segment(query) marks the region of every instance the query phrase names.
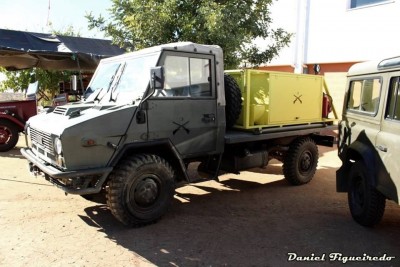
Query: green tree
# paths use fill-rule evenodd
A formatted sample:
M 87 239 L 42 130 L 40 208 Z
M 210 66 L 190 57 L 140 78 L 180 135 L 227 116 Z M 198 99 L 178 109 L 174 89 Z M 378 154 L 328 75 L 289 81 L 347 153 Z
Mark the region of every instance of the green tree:
M 105 20 L 103 16 L 95 18 L 91 13 L 86 15 L 89 22 L 89 29 L 97 28 L 113 39 L 114 43 L 130 50 L 134 50 L 170 42 L 187 41 L 206 44 L 217 44 L 223 48 L 226 68 L 235 68 L 242 62 L 247 62 L 254 65 L 270 62 L 272 58 L 276 56 L 282 48 L 289 44 L 291 35 L 282 29 L 270 29 L 271 20 L 269 8 L 273 0 L 112 0 L 113 5 L 110 9 L 111 17 L 110 21 Z M 263 50 L 252 43 L 257 38 L 267 39 L 268 45 Z
M 0 83 L 0 91 L 4 91 L 11 88 L 14 92 L 23 91 L 28 88 L 29 83 L 36 81 L 39 81 L 39 94 L 43 96 L 45 95 L 52 99 L 59 91 L 59 81 L 68 81 L 70 77 L 71 73 L 68 71 L 63 72 L 59 71 L 55 71 L 45 70 L 39 68 L 35 68 L 26 70 L 14 71 L 8 71 L 2 68 L 0 70 L 6 77 L 4 81 Z

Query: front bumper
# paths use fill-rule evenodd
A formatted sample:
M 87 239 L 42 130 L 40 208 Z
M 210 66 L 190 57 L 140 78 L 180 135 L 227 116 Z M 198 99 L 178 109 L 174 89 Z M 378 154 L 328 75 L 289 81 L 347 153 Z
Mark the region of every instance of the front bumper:
M 21 153 L 29 162 L 29 167 L 30 171 L 36 175 L 39 173 L 42 173 L 48 181 L 49 181 L 66 192 L 66 193 L 83 195 L 84 194 L 92 194 L 100 192 L 102 186 L 109 174 L 113 169 L 112 167 L 94 168 L 71 171 L 62 171 L 50 165 L 46 162 L 40 159 L 34 154 L 30 148 L 21 148 Z M 91 179 L 95 176 L 99 177 L 97 181 L 94 185 L 89 185 L 89 183 L 85 186 L 74 187 L 68 186 L 59 180 L 68 179 L 73 180 L 89 178 Z

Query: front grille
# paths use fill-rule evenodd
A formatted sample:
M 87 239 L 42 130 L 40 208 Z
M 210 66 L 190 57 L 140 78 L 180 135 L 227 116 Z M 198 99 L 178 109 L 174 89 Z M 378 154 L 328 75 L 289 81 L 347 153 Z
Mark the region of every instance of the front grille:
M 54 147 L 52 139 L 50 134 L 45 133 L 32 128 L 30 128 L 30 130 L 31 140 L 33 144 L 45 152 L 49 154 L 54 155 Z

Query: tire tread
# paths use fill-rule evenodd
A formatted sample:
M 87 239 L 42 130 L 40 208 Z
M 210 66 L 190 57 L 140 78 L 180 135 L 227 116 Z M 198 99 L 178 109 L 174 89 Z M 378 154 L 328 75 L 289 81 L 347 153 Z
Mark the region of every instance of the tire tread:
M 313 139 L 309 137 L 303 137 L 295 140 L 291 143 L 284 159 L 283 167 L 283 171 L 285 179 L 293 185 L 301 185 L 310 182 L 316 171 L 316 167 L 318 164 L 318 148 L 315 143 Z M 311 173 L 308 174 L 309 178 L 305 180 L 300 179 L 299 175 L 297 172 L 297 159 L 298 155 L 301 151 L 302 147 L 310 142 L 315 149 L 314 153 L 316 158 L 314 163 L 315 167 L 313 168 Z
M 173 180 L 168 182 L 173 182 L 174 174 L 172 168 L 165 160 L 158 156 L 146 154 L 139 154 L 123 158 L 121 161 L 114 169 L 109 178 L 106 194 L 107 204 L 113 215 L 120 221 L 127 226 L 138 227 L 156 222 L 160 218 L 154 218 L 150 220 L 144 220 L 135 217 L 123 206 L 124 190 L 127 177 L 131 174 L 145 165 L 154 163 L 161 164 L 166 168 L 169 175 Z

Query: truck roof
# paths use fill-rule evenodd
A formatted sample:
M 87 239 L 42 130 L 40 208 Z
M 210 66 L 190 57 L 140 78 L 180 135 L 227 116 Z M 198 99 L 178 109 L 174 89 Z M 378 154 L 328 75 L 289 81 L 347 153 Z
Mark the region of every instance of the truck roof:
M 348 72 L 348 76 L 354 76 L 374 73 L 378 73 L 392 71 L 396 71 L 400 70 L 400 56 L 396 56 L 398 57 L 385 58 L 380 60 L 368 61 L 360 63 L 355 64 L 350 68 Z
M 210 45 L 198 44 L 191 42 L 177 42 L 175 43 L 164 44 L 157 46 L 149 47 L 128 53 L 113 57 L 102 60 L 103 61 L 110 61 L 143 54 L 147 54 L 157 52 L 164 50 L 174 50 L 184 52 L 189 52 L 194 53 L 192 52 L 207 54 L 215 54 L 217 59 L 221 64 L 223 61 L 223 52 L 220 46 L 216 45 Z

